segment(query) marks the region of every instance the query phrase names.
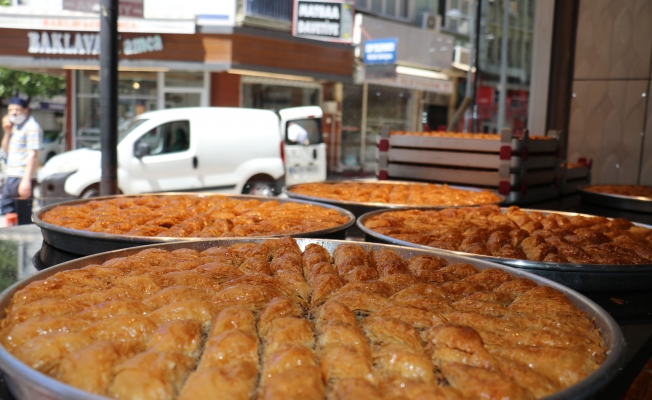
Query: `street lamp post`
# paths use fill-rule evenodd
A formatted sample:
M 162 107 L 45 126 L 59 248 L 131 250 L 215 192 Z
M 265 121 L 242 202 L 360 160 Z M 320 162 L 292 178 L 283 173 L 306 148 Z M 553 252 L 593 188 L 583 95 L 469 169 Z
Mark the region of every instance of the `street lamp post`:
M 507 57 L 509 14 L 509 8 L 510 0 L 503 0 L 503 20 L 501 44 L 501 57 L 500 80 L 499 109 L 497 119 L 497 131 L 501 132 L 505 125 L 506 95 L 507 73 Z
M 118 39 L 117 34 L 118 0 L 100 0 L 100 105 L 101 109 L 100 124 L 101 159 L 101 174 L 100 195 L 113 195 L 118 193 L 117 174 L 117 111 L 118 89 Z

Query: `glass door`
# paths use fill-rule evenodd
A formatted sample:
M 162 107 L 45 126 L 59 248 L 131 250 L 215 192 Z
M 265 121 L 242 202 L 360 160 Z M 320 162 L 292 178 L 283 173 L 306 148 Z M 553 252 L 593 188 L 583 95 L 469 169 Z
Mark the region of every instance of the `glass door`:
M 159 86 L 158 103 L 159 109 L 163 109 L 185 107 L 205 107 L 209 106 L 209 97 L 208 97 L 210 81 L 208 72 L 203 71 L 197 72 L 174 72 L 159 73 Z

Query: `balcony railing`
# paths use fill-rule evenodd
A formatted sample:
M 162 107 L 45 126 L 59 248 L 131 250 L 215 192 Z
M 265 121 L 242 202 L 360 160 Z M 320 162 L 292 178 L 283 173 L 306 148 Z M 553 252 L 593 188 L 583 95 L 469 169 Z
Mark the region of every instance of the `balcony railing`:
M 242 0 L 242 10 L 245 17 L 252 17 L 258 19 L 270 20 L 285 23 L 292 23 L 293 4 L 293 0 Z

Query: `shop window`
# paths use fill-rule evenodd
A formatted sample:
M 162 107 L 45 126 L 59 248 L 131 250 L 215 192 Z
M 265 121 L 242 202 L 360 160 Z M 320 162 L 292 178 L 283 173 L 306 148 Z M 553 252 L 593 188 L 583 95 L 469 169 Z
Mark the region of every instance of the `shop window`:
M 200 88 L 204 86 L 204 72 L 178 72 L 174 71 L 165 73 L 165 87 L 200 87 Z
M 86 70 L 77 72 L 76 81 L 77 85 L 76 134 L 75 144 L 77 148 L 98 146 L 100 139 L 100 118 L 101 112 L 99 86 L 99 71 Z M 120 128 L 127 124 L 136 116 L 148 111 L 157 110 L 157 74 L 152 72 L 132 72 L 120 71 L 118 85 L 118 123 Z
M 148 155 L 158 155 L 174 153 L 184 151 L 189 149 L 190 141 L 190 130 L 189 121 L 173 121 L 159 126 L 151 130 L 138 139 L 134 145 L 134 149 L 138 148 L 141 144 L 147 144 L 150 150 Z
M 261 83 L 245 83 L 243 86 L 243 107 L 248 108 L 266 109 L 274 111 L 278 111 L 286 108 L 315 105 L 319 105 L 319 89 L 302 87 L 284 86 Z
M 201 94 L 197 93 L 183 93 L 165 92 L 165 108 L 194 107 L 200 106 Z
M 359 160 L 361 140 L 360 130 L 361 126 L 363 85 L 344 84 L 343 89 L 342 118 L 341 157 L 339 163 L 339 167 L 343 169 L 358 169 L 360 165 Z

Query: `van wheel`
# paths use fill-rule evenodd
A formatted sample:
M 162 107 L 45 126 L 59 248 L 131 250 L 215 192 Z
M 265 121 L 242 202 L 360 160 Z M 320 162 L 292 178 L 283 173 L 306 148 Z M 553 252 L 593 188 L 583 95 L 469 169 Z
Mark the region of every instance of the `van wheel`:
M 100 195 L 99 184 L 94 184 L 85 189 L 82 193 L 80 197 L 83 199 L 89 199 L 87 198 L 97 197 Z
M 270 197 L 274 197 L 275 193 L 274 186 L 274 179 L 270 176 L 262 174 L 250 178 L 244 186 L 242 192 L 244 194 L 248 194 L 257 196 Z

